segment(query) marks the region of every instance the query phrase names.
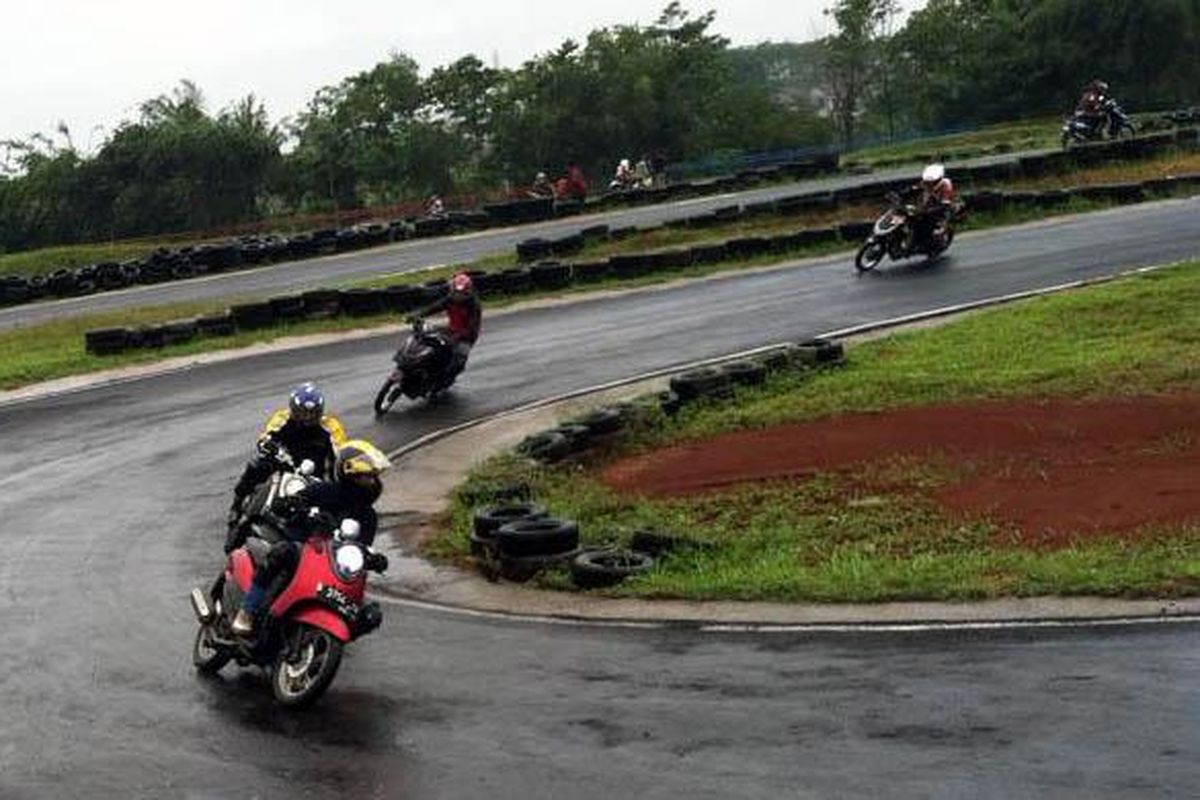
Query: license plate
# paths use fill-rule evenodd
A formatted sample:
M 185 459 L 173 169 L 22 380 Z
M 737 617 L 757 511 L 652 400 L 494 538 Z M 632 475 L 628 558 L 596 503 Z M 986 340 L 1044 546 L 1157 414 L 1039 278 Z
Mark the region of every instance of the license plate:
M 356 620 L 360 612 L 360 608 L 357 602 L 335 587 L 323 586 L 318 591 L 318 596 L 325 601 L 341 614 L 346 620 L 351 621 Z

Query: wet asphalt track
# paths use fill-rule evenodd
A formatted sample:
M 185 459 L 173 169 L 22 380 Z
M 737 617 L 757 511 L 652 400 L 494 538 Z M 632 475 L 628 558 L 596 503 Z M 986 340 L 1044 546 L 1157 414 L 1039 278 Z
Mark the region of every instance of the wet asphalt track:
M 686 630 L 592 629 L 466 618 L 444 612 L 389 607 L 382 631 L 353 646 L 332 689 L 317 707 L 301 715 L 277 712 L 262 681 L 229 667 L 223 680 L 198 679 L 188 661 L 194 627 L 185 592 L 219 568 L 224 505 L 254 431 L 290 385 L 309 376 L 320 380 L 350 428 L 392 448 L 436 428 L 534 399 L 663 366 L 940 306 L 1200 255 L 1197 200 L 1145 205 L 1037 226 L 965 236 L 941 263 L 856 277 L 846 258 L 493 318 L 458 390 L 438 406 L 408 406 L 376 424 L 368 406 L 395 342 L 378 338 L 270 355 L 0 408 L 0 537 L 8 556 L 0 564 L 0 798 L 115 797 L 963 797 L 1193 797 L 1200 774 L 1197 627 L 1190 625 L 989 633 L 702 635 Z

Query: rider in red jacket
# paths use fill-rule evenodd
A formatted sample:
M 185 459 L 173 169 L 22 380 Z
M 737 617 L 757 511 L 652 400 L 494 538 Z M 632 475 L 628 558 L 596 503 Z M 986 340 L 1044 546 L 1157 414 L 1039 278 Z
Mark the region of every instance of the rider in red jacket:
M 482 307 L 471 276 L 464 272 L 458 272 L 450 279 L 447 293 L 436 302 L 413 313 L 412 317 L 421 318 L 444 311 L 447 316 L 447 329 L 454 346 L 452 374 L 458 374 L 464 368 L 471 349 L 478 339 L 481 330 L 482 316 Z

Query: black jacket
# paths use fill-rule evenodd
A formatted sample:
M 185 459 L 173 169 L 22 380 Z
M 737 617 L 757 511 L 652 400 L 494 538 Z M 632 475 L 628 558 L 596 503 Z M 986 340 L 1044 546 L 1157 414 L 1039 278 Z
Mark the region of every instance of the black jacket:
M 315 508 L 332 519 L 335 528 L 345 519 L 355 519 L 361 526 L 358 542 L 371 547 L 377 532 L 378 518 L 372 504 L 378 497 L 378 493 L 352 484 L 319 482 L 308 487 L 286 501 L 292 510 L 284 534 L 291 541 L 302 541 L 315 533 L 329 533 L 328 521 L 311 516 L 311 509 Z

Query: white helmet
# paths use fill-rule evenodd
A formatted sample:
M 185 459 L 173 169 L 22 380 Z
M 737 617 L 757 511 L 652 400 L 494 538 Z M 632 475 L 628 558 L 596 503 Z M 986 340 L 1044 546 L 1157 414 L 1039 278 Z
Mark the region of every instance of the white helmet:
M 619 164 L 619 166 L 626 169 L 630 168 L 630 163 L 629 159 L 622 159 Z
M 943 164 L 931 164 L 924 169 L 922 176 L 922 181 L 927 184 L 936 184 L 945 178 L 945 169 Z

